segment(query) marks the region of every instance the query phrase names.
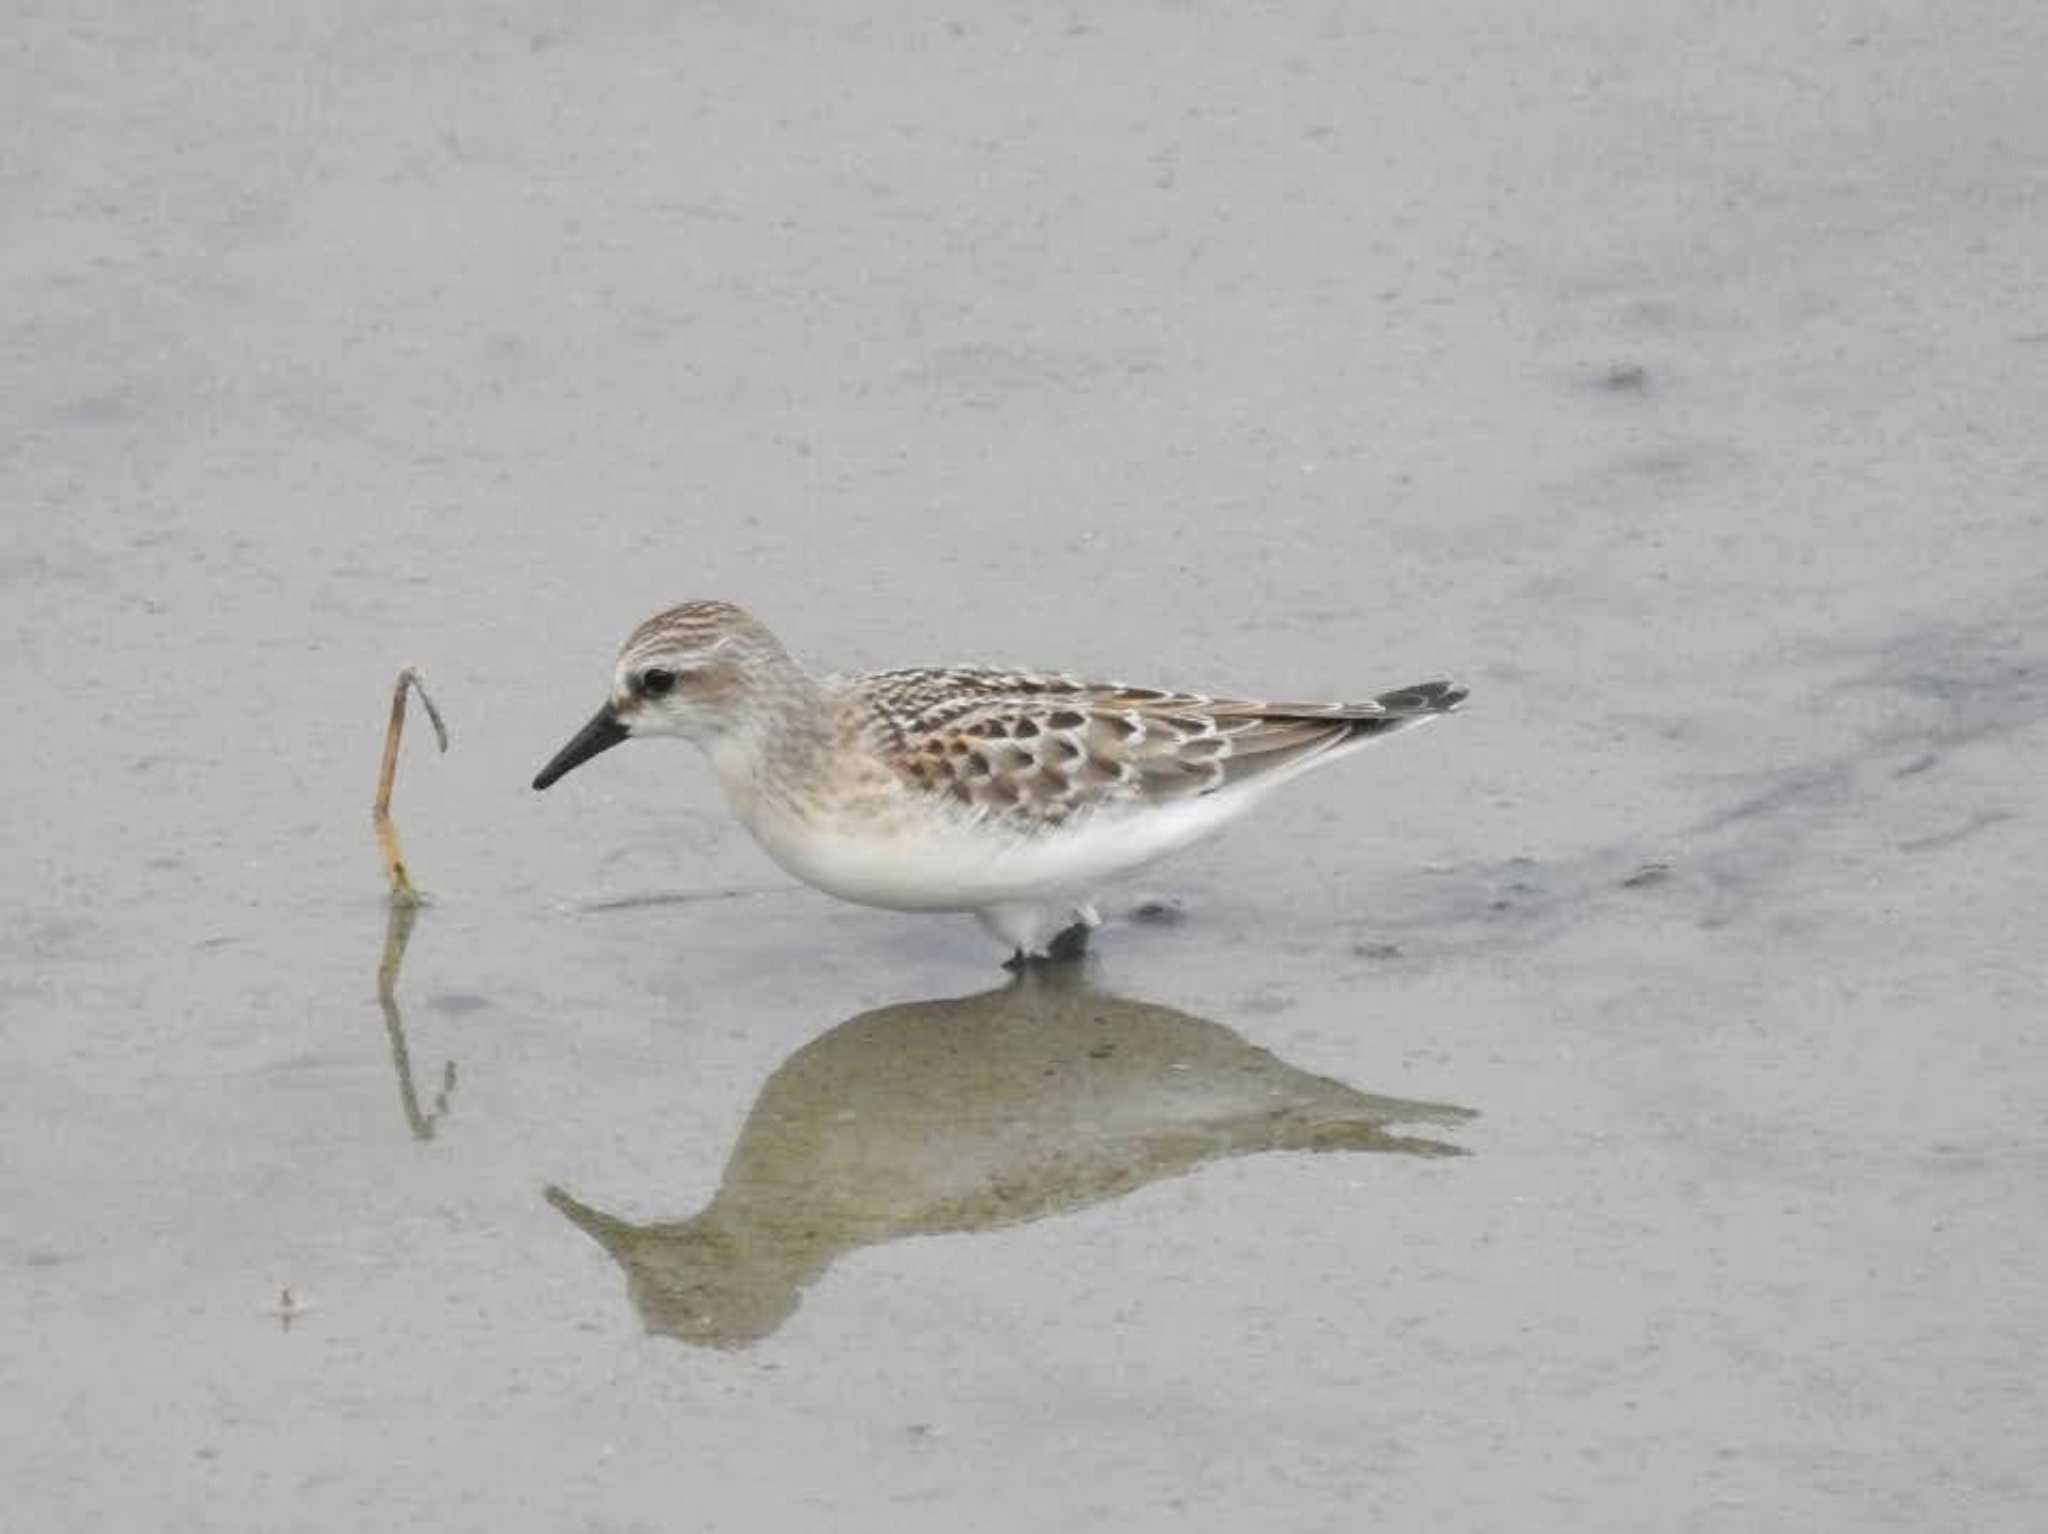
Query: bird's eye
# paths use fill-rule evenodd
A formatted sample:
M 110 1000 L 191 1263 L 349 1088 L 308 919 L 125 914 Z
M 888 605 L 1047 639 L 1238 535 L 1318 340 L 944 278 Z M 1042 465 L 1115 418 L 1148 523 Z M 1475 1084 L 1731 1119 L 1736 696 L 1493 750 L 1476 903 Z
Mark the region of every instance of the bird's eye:
M 651 696 L 662 696 L 672 691 L 678 679 L 675 671 L 664 668 L 649 668 L 639 675 L 639 689 L 643 694 Z

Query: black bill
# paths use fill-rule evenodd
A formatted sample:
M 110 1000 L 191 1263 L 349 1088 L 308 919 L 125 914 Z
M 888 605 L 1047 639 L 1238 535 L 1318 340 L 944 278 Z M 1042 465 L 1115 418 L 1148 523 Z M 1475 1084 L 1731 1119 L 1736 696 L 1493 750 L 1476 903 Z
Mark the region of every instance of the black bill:
M 544 790 L 577 766 L 627 739 L 629 733 L 608 704 L 592 719 L 544 766 L 532 783 L 534 790 Z

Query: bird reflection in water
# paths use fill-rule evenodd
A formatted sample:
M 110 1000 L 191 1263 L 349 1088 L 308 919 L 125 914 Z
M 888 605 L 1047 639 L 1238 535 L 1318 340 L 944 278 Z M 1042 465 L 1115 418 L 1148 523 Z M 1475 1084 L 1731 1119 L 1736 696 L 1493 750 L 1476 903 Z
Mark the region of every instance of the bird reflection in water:
M 1070 965 L 970 997 L 890 1005 L 857 1016 L 797 1051 L 769 1078 L 744 1125 L 715 1198 L 690 1219 L 638 1225 L 610 1216 L 551 1186 L 546 1199 L 603 1247 L 625 1272 L 631 1297 L 649 1331 L 701 1346 L 740 1349 L 776 1331 L 795 1310 L 803 1293 L 841 1254 L 905 1236 L 997 1229 L 1106 1201 L 1220 1158 L 1277 1150 L 1463 1155 L 1457 1145 L 1391 1131 L 1391 1125 L 1454 1125 L 1474 1116 L 1468 1108 L 1372 1095 L 1292 1067 L 1218 1023 L 1091 989 Z

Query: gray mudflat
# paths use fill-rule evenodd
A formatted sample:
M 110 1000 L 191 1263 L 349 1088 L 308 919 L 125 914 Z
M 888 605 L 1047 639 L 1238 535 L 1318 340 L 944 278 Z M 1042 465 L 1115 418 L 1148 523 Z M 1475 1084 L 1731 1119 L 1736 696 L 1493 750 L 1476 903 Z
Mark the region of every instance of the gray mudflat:
M 2048 1249 L 2042 753 L 2048 708 L 2048 117 L 2042 8 L 1473 4 L 1443 7 L 855 8 L 820 24 L 756 7 L 18 7 L 0 69 L 6 99 L 0 746 L 0 1523 L 27 1531 L 1317 1530 L 2030 1530 L 2040 1527 Z M 743 600 L 820 667 L 1002 660 L 1217 691 L 1344 696 L 1450 675 L 1474 688 L 1467 712 L 1296 786 L 1255 823 L 1117 893 L 1087 972 L 1009 982 L 971 922 L 857 910 L 790 886 L 727 818 L 690 752 L 629 745 L 536 797 L 527 780 L 601 699 L 613 646 L 647 612 L 695 595 Z M 392 674 L 419 664 L 455 732 L 446 758 L 408 739 L 397 814 L 427 906 L 379 1004 L 388 922 L 366 813 Z

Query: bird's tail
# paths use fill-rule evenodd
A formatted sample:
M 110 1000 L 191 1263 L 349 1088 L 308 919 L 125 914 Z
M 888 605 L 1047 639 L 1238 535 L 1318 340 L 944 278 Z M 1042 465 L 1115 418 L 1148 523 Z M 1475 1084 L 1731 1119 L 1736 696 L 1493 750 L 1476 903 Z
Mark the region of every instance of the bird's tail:
M 1439 680 L 1409 686 L 1379 695 L 1373 700 L 1379 711 L 1351 722 L 1350 739 L 1359 740 L 1380 736 L 1417 725 L 1457 710 L 1468 695 L 1468 690 L 1447 681 Z
M 1379 695 L 1374 701 L 1390 715 L 1405 716 L 1442 714 L 1454 711 L 1468 697 L 1468 690 L 1448 681 L 1438 680 L 1411 686 Z

